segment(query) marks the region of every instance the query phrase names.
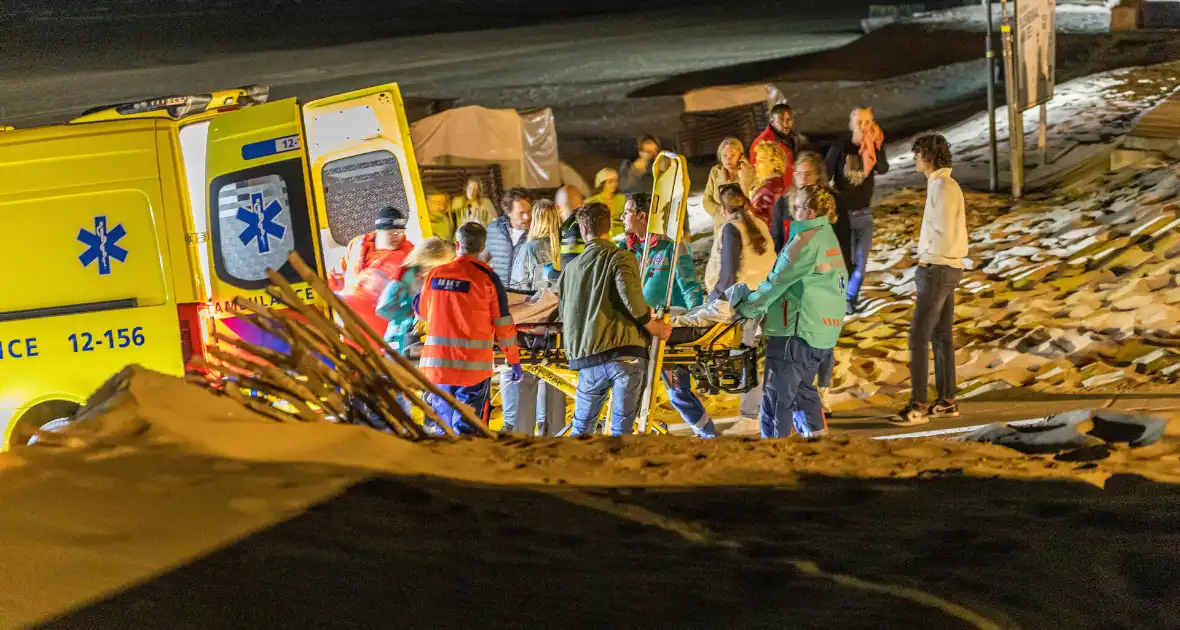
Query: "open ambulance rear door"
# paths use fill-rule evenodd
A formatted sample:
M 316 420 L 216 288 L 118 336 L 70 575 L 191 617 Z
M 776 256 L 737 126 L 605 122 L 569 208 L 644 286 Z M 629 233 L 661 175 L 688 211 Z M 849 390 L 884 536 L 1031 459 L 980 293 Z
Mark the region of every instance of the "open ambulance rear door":
M 267 306 L 275 306 L 265 292 L 268 267 L 285 275 L 305 302 L 322 305 L 322 300 L 297 278 L 286 259 L 295 251 L 325 277 L 339 267 L 351 239 L 371 231 L 379 208 L 390 205 L 409 211 L 407 237 L 414 243 L 421 242 L 423 233 L 429 234 L 429 222 L 399 87 L 389 84 L 316 100 L 301 107 L 292 98 L 219 115 L 211 121 L 207 143 L 206 176 L 210 256 L 213 269 L 209 284 L 215 317 L 221 326 L 248 341 L 282 350 L 281 344 L 249 323 L 248 318 L 234 317 L 233 298 L 241 296 Z
M 385 205 L 407 210 L 407 238 L 416 245 L 431 233 L 418 167 L 411 143 L 409 126 L 397 84 L 385 84 L 316 100 L 303 105 L 303 117 L 312 187 L 319 228 L 319 243 L 323 257 L 323 266 L 330 275 L 337 274 L 349 243 L 353 238 L 372 231 L 377 211 Z

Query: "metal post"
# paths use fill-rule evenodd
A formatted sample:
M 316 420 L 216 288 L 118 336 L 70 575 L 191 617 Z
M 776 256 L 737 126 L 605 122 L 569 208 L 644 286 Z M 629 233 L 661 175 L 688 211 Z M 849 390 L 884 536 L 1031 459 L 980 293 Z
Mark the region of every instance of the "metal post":
M 991 7 L 991 0 L 982 0 L 986 16 L 987 30 L 986 40 L 987 80 L 987 97 L 989 140 L 989 191 L 994 192 L 998 189 L 998 152 L 996 132 L 995 71 L 995 62 L 993 48 L 993 23 Z
M 1018 199 L 1022 196 L 1023 182 L 1023 123 L 1021 114 L 1017 108 L 1016 64 L 1012 36 L 1012 30 L 1007 7 L 1007 0 L 1001 0 L 1003 15 L 1003 22 L 1001 26 L 1003 52 L 1005 65 L 1005 86 L 1009 125 L 1009 144 L 1012 187 L 1012 196 Z
M 1041 103 L 1039 107 L 1038 140 L 1038 154 L 1040 166 L 1046 166 L 1047 142 L 1047 103 Z

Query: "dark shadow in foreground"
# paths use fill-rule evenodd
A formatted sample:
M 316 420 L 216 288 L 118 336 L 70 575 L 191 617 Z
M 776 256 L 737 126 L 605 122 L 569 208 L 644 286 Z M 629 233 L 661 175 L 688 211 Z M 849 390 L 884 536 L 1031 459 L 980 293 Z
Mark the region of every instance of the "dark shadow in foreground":
M 875 583 L 919 589 L 965 607 L 1006 627 L 1135 628 L 1180 626 L 1180 489 L 1129 478 L 1113 480 L 1106 492 L 1077 483 L 988 480 L 949 476 L 922 480 L 884 481 L 808 478 L 800 489 L 711 488 L 589 491 L 666 516 L 700 524 L 741 546 L 735 551 L 689 542 L 677 535 L 527 489 L 474 486 L 420 478 L 380 478 L 356 486 L 342 496 L 211 555 L 41 626 L 47 628 L 401 627 L 406 628 L 507 627 L 536 628 L 974 628 L 934 607 L 798 573 L 787 560 L 812 560 L 824 571 L 851 575 Z

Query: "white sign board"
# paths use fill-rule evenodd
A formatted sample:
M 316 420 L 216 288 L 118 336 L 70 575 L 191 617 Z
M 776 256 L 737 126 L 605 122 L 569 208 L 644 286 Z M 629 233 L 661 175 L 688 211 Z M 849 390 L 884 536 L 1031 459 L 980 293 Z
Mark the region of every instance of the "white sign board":
M 1016 5 L 1016 18 L 1014 47 L 1016 52 L 1016 105 L 1018 110 L 1023 111 L 1037 106 L 1050 100 L 1054 92 L 1056 42 L 1055 33 L 1056 0 L 1017 0 Z

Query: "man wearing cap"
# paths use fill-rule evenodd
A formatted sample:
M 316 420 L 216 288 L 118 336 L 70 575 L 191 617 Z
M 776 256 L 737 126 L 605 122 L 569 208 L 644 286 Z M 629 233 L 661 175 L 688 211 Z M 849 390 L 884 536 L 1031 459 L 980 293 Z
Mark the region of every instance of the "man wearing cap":
M 377 301 L 399 266 L 413 249 L 413 245 L 405 238 L 406 220 L 407 213 L 388 205 L 379 211 L 372 232 L 355 237 L 350 243 L 338 271 L 334 270 L 329 278 L 331 288 L 378 332 L 383 331 L 388 322 L 375 313 Z

